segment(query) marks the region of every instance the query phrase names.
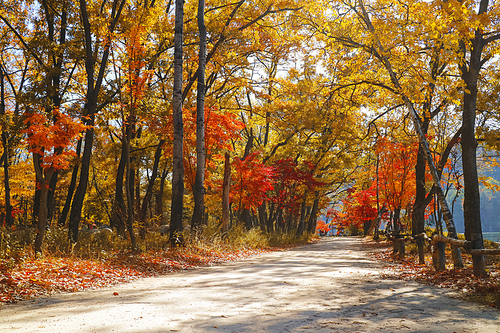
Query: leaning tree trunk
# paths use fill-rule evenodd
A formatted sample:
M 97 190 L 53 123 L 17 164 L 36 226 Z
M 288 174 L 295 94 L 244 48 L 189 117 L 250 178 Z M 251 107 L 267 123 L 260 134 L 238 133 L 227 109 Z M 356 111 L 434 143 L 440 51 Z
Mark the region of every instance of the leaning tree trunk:
M 64 206 L 61 214 L 58 219 L 58 225 L 62 227 L 65 225 L 68 213 L 70 208 L 73 195 L 76 187 L 79 165 L 78 163 L 75 163 L 74 168 L 73 166 L 72 174 L 68 191 Z M 79 139 L 77 145 L 76 152 L 76 156 L 79 160 L 81 152 L 82 139 Z
M 387 54 L 378 37 L 368 14 L 365 8 L 362 0 L 357 0 L 360 6 L 362 18 L 366 23 L 369 31 L 374 38 L 375 45 L 378 49 L 378 57 L 386 69 L 390 77 L 392 83 L 397 91 L 401 91 L 400 95 L 408 110 L 412 118 L 415 130 L 419 138 L 420 144 L 423 148 L 424 154 L 428 164 L 435 188 L 436 187 L 438 198 L 448 230 L 449 237 L 453 238 L 457 238 L 457 234 L 453 217 L 450 211 L 440 183 L 440 179 L 431 153 L 427 139 L 421 128 L 419 119 L 413 104 L 408 96 L 404 92 L 401 86 L 398 78 L 395 72 L 393 71 L 392 66 L 385 54 Z M 455 248 L 455 256 L 458 266 L 463 266 L 459 248 Z
M 143 240 L 146 234 L 147 227 L 146 218 L 147 211 L 150 204 L 153 192 L 154 184 L 158 174 L 159 163 L 161 158 L 162 148 L 165 142 L 162 138 L 159 143 L 156 150 L 152 172 L 152 174 L 148 182 L 148 186 L 146 192 L 143 199 L 141 207 L 138 213 L 137 219 L 139 223 L 140 227 L 140 235 Z M 139 200 L 139 197 L 136 199 Z

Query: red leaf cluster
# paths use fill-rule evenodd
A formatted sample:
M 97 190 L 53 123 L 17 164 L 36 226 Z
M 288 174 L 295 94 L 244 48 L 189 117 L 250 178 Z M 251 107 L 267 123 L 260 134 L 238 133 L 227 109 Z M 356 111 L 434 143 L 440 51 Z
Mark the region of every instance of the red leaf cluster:
M 237 210 L 246 209 L 255 209 L 262 204 L 263 201 L 268 200 L 268 192 L 274 190 L 274 175 L 276 170 L 272 167 L 265 166 L 261 161 L 260 153 L 257 151 L 247 156 L 245 159 L 235 158 L 232 163 L 232 168 L 234 176 L 232 176 L 232 184 L 230 194 L 230 200 L 237 205 Z

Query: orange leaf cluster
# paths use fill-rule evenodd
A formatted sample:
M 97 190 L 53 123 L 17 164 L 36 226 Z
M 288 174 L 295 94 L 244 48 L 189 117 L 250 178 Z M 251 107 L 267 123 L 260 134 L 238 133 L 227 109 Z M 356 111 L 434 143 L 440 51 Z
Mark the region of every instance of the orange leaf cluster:
M 53 122 L 49 121 L 45 113 L 29 113 L 25 119 L 27 139 L 29 147 L 29 152 L 38 154 L 42 156 L 42 168 L 66 169 L 69 165 L 69 158 L 75 155 L 74 151 L 68 149 L 74 139 L 78 137 L 87 127 L 80 122 L 74 120 L 69 116 L 56 109 L 52 113 Z

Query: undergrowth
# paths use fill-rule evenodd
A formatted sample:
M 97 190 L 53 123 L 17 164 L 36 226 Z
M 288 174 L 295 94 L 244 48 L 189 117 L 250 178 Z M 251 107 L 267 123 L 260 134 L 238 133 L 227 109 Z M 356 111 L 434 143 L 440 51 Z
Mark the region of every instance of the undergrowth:
M 184 247 L 170 248 L 168 235 L 162 235 L 158 232 L 150 232 L 142 240 L 137 234 L 137 250 L 131 251 L 129 238 L 110 231 L 81 232 L 77 243 L 71 244 L 68 240 L 67 228 L 48 227 L 45 239 L 43 254 L 35 257 L 32 245 L 35 237 L 34 229 L 9 231 L 0 227 L 0 304 L 14 302 L 56 292 L 68 292 L 102 287 L 128 281 L 135 278 L 161 275 L 188 268 L 211 265 L 224 261 L 234 260 L 273 250 L 271 246 L 285 246 L 309 240 L 311 235 L 295 238 L 293 233 L 281 235 L 267 234 L 256 228 L 247 231 L 242 225 L 235 225 L 227 234 L 223 234 L 216 225 L 207 225 L 193 233 L 188 230 L 184 232 Z
M 184 230 L 184 251 L 189 248 L 204 249 L 211 251 L 233 251 L 241 249 L 260 249 L 306 243 L 312 238 L 313 234 L 305 234 L 299 238 L 295 236 L 295 232 L 283 233 L 266 233 L 257 228 L 248 230 L 241 224 L 234 225 L 227 234 L 223 234 L 217 224 L 209 224 L 192 233 L 188 230 Z M 43 256 L 80 258 L 85 259 L 108 259 L 120 253 L 130 253 L 131 246 L 128 234 L 122 235 L 106 230 L 97 230 L 96 232 L 80 231 L 77 242 L 73 244 L 68 240 L 68 229 L 55 226 L 47 228 L 44 243 Z M 10 230 L 0 227 L 0 259 L 3 263 L 8 262 L 18 262 L 34 256 L 33 247 L 35 235 L 35 228 L 28 228 L 20 230 Z M 170 245 L 168 235 L 162 235 L 158 232 L 148 232 L 143 239 L 136 234 L 137 244 L 136 253 L 143 253 L 168 250 Z

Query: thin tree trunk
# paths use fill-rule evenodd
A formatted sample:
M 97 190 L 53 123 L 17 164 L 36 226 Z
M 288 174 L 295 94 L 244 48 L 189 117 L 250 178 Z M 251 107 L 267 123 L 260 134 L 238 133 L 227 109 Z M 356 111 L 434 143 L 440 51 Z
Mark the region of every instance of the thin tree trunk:
M 156 195 L 155 202 L 155 213 L 156 217 L 159 217 L 160 221 L 160 225 L 163 225 L 164 223 L 163 202 L 163 197 L 166 177 L 168 174 L 167 170 L 164 169 L 161 176 L 159 189 Z
M 204 222 L 205 202 L 204 204 L 205 189 L 204 185 L 205 179 L 205 116 L 204 112 L 205 104 L 205 76 L 206 54 L 206 29 L 204 17 L 205 0 L 199 0 L 198 5 L 198 28 L 200 37 L 199 46 L 199 59 L 198 76 L 197 99 L 196 139 L 197 162 L 196 175 L 194 187 L 194 200 L 195 204 L 191 224 L 191 231 L 195 232 L 197 227 L 201 226 Z
M 155 181 L 157 177 L 159 164 L 161 156 L 162 150 L 165 140 L 161 139 L 159 143 L 156 150 L 152 172 L 152 174 L 149 180 L 147 189 L 143 199 L 141 208 L 139 211 L 137 219 L 140 226 L 140 230 L 141 238 L 144 239 L 147 227 L 146 222 L 146 215 L 148 207 L 150 204 L 154 186 Z M 136 199 L 139 200 L 139 198 Z
M 229 202 L 230 178 L 231 170 L 229 153 L 226 152 L 225 155 L 224 176 L 223 181 L 222 206 L 222 215 L 221 219 L 222 231 L 223 235 L 226 235 L 229 230 L 229 215 L 230 211 Z
M 267 232 L 270 233 L 274 233 L 275 229 L 274 227 L 274 223 L 276 219 L 277 213 L 275 210 L 275 203 L 273 202 L 271 202 L 269 210 L 269 218 L 268 216 L 266 227 L 267 225 Z
M 174 72 L 173 95 L 173 130 L 174 134 L 173 145 L 173 164 L 172 187 L 171 221 L 170 226 L 170 242 L 173 247 L 183 244 L 183 228 L 182 224 L 183 220 L 184 170 L 183 163 L 183 131 L 182 108 L 182 90 L 183 68 L 183 30 L 184 0 L 176 0 L 175 19 L 174 52 Z
M 113 204 L 110 222 L 111 229 L 116 229 L 118 234 L 124 235 L 125 231 L 125 203 L 123 195 L 124 180 L 126 167 L 126 138 L 127 132 L 124 132 L 122 140 L 122 146 L 121 153 L 116 175 L 115 184 L 115 196 Z
M 312 211 L 311 211 L 308 225 L 308 229 L 307 229 L 309 233 L 314 233 L 316 229 L 317 219 L 317 215 L 318 211 L 319 203 L 318 193 L 316 191 L 316 197 L 313 203 Z
M 75 163 L 75 165 L 73 168 L 71 179 L 65 203 L 61 214 L 58 219 L 58 225 L 62 227 L 66 224 L 67 215 L 68 215 L 71 205 L 72 198 L 76 187 L 77 176 L 78 176 L 79 163 Z M 79 139 L 77 143 L 76 154 L 77 159 L 81 158 L 80 157 L 82 144 L 82 139 Z
M 266 203 L 264 202 L 259 206 L 258 210 L 259 218 L 259 224 L 262 232 L 267 232 L 267 220 L 268 218 L 266 210 Z
M 380 194 L 379 173 L 379 164 L 380 164 L 378 151 L 377 153 L 376 160 L 376 199 L 377 215 L 376 220 L 374 224 L 374 235 L 373 240 L 378 241 L 379 239 L 379 230 L 381 218 L 380 201 Z
M 12 212 L 11 197 L 10 188 L 9 165 L 9 146 L 7 137 L 7 133 L 4 129 L 1 135 L 2 143 L 4 151 L 0 160 L 1 164 L 3 161 L 4 173 L 5 201 L 6 214 L 5 215 L 5 222 L 8 227 L 10 227 L 13 225 Z M 5 74 L 2 67 L 0 70 L 0 116 L 5 116 L 5 87 L 4 78 Z
M 56 203 L 54 198 L 56 190 L 59 173 L 59 170 L 55 170 L 51 178 L 51 179 L 49 187 L 49 191 L 47 201 L 47 211 L 48 209 L 47 221 L 50 225 L 53 218 Z
M 305 220 L 306 216 L 306 201 L 307 189 L 304 194 L 304 198 L 302 203 L 301 206 L 300 216 L 297 230 L 296 235 L 297 238 L 301 237 L 303 234 L 306 228 L 306 224 Z
M 136 249 L 136 242 L 134 230 L 133 226 L 135 214 L 134 213 L 134 175 L 135 177 L 134 169 L 131 164 L 130 149 L 130 141 L 131 137 L 125 136 L 126 143 L 125 147 L 126 171 L 127 169 L 126 178 L 126 184 L 125 184 L 127 199 L 127 227 L 130 237 L 132 250 L 135 251 Z M 128 124 L 127 127 L 133 126 L 132 124 Z
M 78 184 L 72 203 L 69 220 L 69 238 L 72 243 L 76 243 L 78 239 L 79 224 L 80 222 L 83 205 L 89 178 L 90 160 L 94 135 L 93 127 L 94 123 L 94 116 L 92 115 L 87 125 L 91 126 L 86 131 L 84 152 L 83 152 L 79 184 Z

